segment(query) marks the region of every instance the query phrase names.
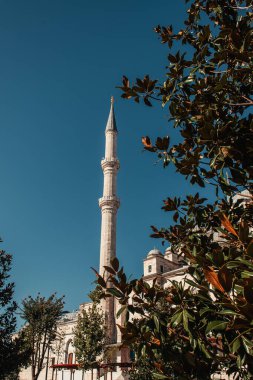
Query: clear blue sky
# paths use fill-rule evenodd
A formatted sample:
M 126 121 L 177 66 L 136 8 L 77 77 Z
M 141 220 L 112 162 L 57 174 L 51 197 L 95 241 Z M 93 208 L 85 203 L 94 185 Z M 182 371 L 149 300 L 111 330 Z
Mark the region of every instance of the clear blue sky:
M 132 78 L 148 73 L 155 77 L 159 76 L 167 62 L 168 49 L 160 43 L 152 28 L 158 24 L 172 24 L 181 26 L 184 18 L 185 1 L 139 1 L 33 0 L 1 0 L 0 5 L 0 133 L 1 155 L 0 164 L 1 176 L 0 199 L 0 235 L 4 241 L 2 248 L 13 254 L 12 278 L 16 284 L 16 298 L 19 302 L 25 297 L 39 292 L 47 296 L 53 292 L 66 295 L 66 309 L 73 310 L 86 299 L 95 275 L 89 270 L 91 266 L 98 267 L 100 238 L 100 211 L 97 200 L 102 194 L 103 177 L 99 162 L 104 154 L 104 131 L 109 111 L 111 94 L 116 97 L 115 109 L 119 134 L 118 154 L 121 164 L 118 180 L 118 195 L 122 201 L 118 216 L 117 250 L 119 258 L 126 268 L 127 273 L 137 276 L 142 275 L 142 261 L 150 249 L 161 244 L 149 237 L 151 224 L 162 226 L 169 224 L 170 218 L 160 209 L 163 199 L 170 195 L 184 194 L 193 190 L 172 168 L 165 170 L 155 163 L 155 156 L 142 151 L 141 138 L 144 134 L 153 136 L 170 134 L 167 123 L 167 115 L 157 107 L 150 108 L 120 99 L 120 90 L 115 89 L 124 74 Z

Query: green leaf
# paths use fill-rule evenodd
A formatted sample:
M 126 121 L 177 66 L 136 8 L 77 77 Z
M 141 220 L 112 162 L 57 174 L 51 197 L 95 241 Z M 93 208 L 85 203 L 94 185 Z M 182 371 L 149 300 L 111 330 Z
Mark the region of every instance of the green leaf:
M 225 330 L 227 326 L 228 322 L 227 322 L 220 320 L 214 320 L 216 321 L 209 322 L 206 329 L 206 334 L 211 331 L 216 330 Z
M 144 358 L 146 354 L 146 347 L 144 344 L 141 350 L 141 354 Z
M 186 278 L 185 281 L 187 283 L 192 286 L 192 287 L 197 288 L 201 290 L 208 291 L 208 288 L 205 287 L 196 283 L 191 280 Z
M 240 337 L 237 337 L 232 343 L 232 353 L 236 353 L 240 347 L 241 345 Z
M 172 322 L 173 327 L 175 327 L 179 324 L 181 323 L 183 316 L 183 315 L 182 311 L 178 311 L 180 312 L 175 313 L 171 319 L 171 324 Z
M 157 331 L 161 330 L 160 329 L 160 325 L 159 320 L 156 315 L 153 317 L 153 318 Z
M 206 307 L 202 309 L 201 309 L 199 313 L 200 316 L 204 315 L 205 313 L 210 311 L 210 307 Z
M 169 377 L 160 373 L 155 372 L 151 373 L 153 374 L 154 378 L 163 380 L 164 379 L 169 379 Z
M 183 313 L 183 321 L 184 329 L 188 332 L 189 332 L 188 321 L 188 317 L 187 312 L 184 308 Z
M 252 272 L 248 271 L 244 271 L 241 273 L 241 277 L 244 278 L 248 278 L 253 277 L 253 270 Z
M 236 361 L 237 365 L 239 369 L 241 368 L 243 363 L 242 364 L 243 361 L 241 356 L 239 355 L 238 354 Z
M 241 315 L 232 310 L 226 309 L 224 310 L 223 310 L 217 313 L 220 315 L 232 315 L 236 316 Z
M 247 260 L 243 259 L 245 258 L 239 257 L 236 259 L 241 263 L 245 264 L 249 269 L 253 269 L 253 263 L 252 265 L 251 261 Z
M 116 316 L 117 318 L 126 310 L 127 306 L 128 305 L 125 305 L 123 306 L 117 311 Z
M 252 355 L 253 342 L 248 339 L 244 336 L 242 336 L 242 341 L 246 351 L 248 354 Z
M 114 288 L 108 288 L 107 291 L 108 293 L 116 297 L 121 298 L 123 295 L 123 293 L 122 293 L 118 290 Z

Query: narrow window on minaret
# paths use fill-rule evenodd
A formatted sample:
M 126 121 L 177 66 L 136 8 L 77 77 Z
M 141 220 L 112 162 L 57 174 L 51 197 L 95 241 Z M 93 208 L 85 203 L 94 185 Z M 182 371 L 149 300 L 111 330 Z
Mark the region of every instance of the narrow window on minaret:
M 160 268 L 160 272 L 163 273 L 163 265 L 161 265 Z
M 152 271 L 152 265 L 149 265 L 148 268 L 148 272 L 151 273 Z

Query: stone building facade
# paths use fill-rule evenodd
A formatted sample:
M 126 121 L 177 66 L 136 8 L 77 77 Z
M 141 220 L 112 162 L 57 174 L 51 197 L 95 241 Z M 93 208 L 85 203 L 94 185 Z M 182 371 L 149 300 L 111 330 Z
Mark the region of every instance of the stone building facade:
M 175 255 L 171 250 L 169 246 L 163 255 L 159 250 L 155 248 L 149 252 L 143 263 L 143 277 L 146 282 L 151 284 L 155 277 L 157 280 L 157 284 L 163 287 L 168 286 L 168 282 L 172 280 L 181 281 L 185 274 L 187 267 L 182 264 L 179 260 L 177 255 Z

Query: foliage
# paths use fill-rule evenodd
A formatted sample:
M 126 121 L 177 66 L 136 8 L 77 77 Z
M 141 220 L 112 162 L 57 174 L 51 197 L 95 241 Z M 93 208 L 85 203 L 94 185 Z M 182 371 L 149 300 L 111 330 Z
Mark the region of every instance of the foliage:
M 57 323 L 61 315 L 64 304 L 63 297 L 57 298 L 55 294 L 53 294 L 47 299 L 39 294 L 34 299 L 30 296 L 22 301 L 22 311 L 21 315 L 25 322 L 25 325 L 22 331 L 24 335 L 27 346 L 31 351 L 31 365 L 32 379 L 36 380 L 44 366 L 45 357 L 52 344 L 57 336 Z
M 143 357 L 145 358 L 141 358 L 135 362 L 135 364 L 131 370 L 129 372 L 129 380 L 151 380 L 153 379 L 152 372 L 152 367 L 149 363 L 147 358 Z
M 130 370 L 129 371 L 129 379 L 132 380 L 153 380 L 153 376 L 152 372 L 153 372 L 152 364 L 150 362 L 150 358 L 145 354 L 141 355 L 137 352 L 140 348 L 138 344 L 130 344 L 130 358 L 133 364 Z M 141 328 L 141 320 L 136 319 L 135 317 L 133 322 L 138 329 Z
M 14 289 L 14 283 L 8 282 L 9 276 L 9 272 L 11 268 L 12 256 L 1 250 L 0 253 L 0 379 L 5 379 L 16 376 L 21 366 L 28 365 L 29 353 L 24 346 L 23 338 L 22 334 L 14 338 L 13 334 L 14 334 L 16 326 L 16 321 L 15 312 L 17 308 L 15 301 L 13 301 Z
M 149 285 L 142 280 L 127 281 L 123 268 L 118 269 L 120 264 L 112 261 L 107 282 L 97 274 L 99 284 L 105 288 L 112 284 L 105 292 L 118 298 L 127 317 L 126 325 L 121 327 L 124 343 L 130 345 L 135 344 L 138 348 L 136 352 L 137 360 L 148 357 L 155 379 L 206 379 L 223 369 L 240 379 L 253 379 L 253 197 L 252 193 L 253 165 L 253 127 L 252 116 L 249 111 L 253 104 L 252 94 L 253 90 L 252 77 L 253 61 L 252 2 L 248 0 L 191 0 L 184 28 L 175 33 L 172 26 L 154 28 L 164 44 L 168 45 L 169 51 L 165 77 L 159 80 L 151 79 L 148 75 L 131 85 L 127 77 L 123 77 L 122 97 L 128 99 L 133 98 L 137 103 L 142 99 L 148 107 L 156 101 L 169 113 L 169 126 L 179 130 L 179 142 L 171 147 L 169 136 L 158 137 L 153 144 L 148 136 L 142 139 L 145 150 L 155 153 L 163 162 L 164 168 L 172 162 L 179 173 L 201 187 L 212 185 L 216 188 L 216 199 L 212 204 L 198 194 L 188 196 L 184 199 L 169 196 L 164 202 L 162 209 L 173 214 L 173 225 L 167 228 L 152 227 L 152 237 L 171 243 L 172 252 L 181 256 L 188 268 L 185 281 L 180 283 L 172 282 L 165 291 L 155 284 Z M 128 316 L 138 316 L 138 323 Z
M 83 370 L 88 370 L 94 367 L 94 366 L 98 361 L 98 357 L 104 353 L 106 336 L 105 331 L 105 321 L 104 316 L 101 310 L 95 301 L 87 310 L 83 309 L 81 314 L 78 317 L 77 325 L 74 330 L 74 339 L 73 344 L 75 348 L 76 355 L 77 361 Z
M 99 285 L 97 285 L 88 295 L 88 296 L 91 300 L 93 302 L 97 304 L 100 303 L 100 300 L 103 293 L 103 288 Z
M 253 104 L 252 95 L 253 85 L 252 81 L 253 59 L 252 26 L 252 0 L 196 0 L 191 2 L 184 28 L 176 32 L 172 26 L 165 27 L 157 26 L 155 30 L 162 42 L 169 46 L 168 63 L 164 77 L 160 80 L 152 80 L 148 75 L 141 79 L 137 78 L 135 83 L 131 86 L 127 77 L 123 77 L 122 92 L 122 97 L 128 99 L 133 98 L 137 103 L 142 99 L 146 105 L 151 106 L 155 99 L 160 101 L 162 106 L 169 111 L 171 125 L 180 131 L 181 139 L 178 144 L 171 146 L 169 137 L 158 137 L 153 145 L 149 137 L 144 137 L 143 142 L 145 149 L 158 154 L 159 158 L 163 159 L 164 167 L 173 162 L 178 172 L 190 179 L 192 184 L 196 183 L 203 187 L 207 183 L 211 183 L 227 193 L 236 192 L 238 188 L 249 188 L 252 183 L 253 169 L 253 128 L 252 116 L 248 111 Z

